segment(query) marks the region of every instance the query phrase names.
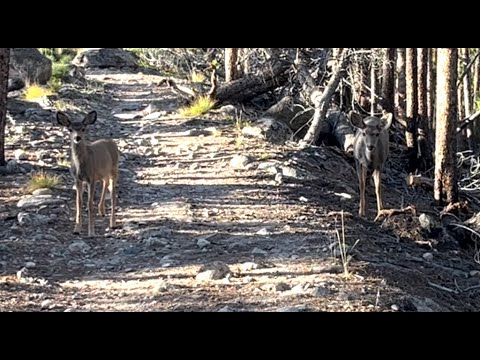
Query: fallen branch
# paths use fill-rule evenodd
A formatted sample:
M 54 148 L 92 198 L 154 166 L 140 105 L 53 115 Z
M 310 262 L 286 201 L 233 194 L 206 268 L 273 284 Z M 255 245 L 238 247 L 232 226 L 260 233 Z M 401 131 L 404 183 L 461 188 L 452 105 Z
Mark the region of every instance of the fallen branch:
M 421 175 L 417 175 L 409 174 L 406 178 L 406 182 L 408 186 L 416 187 L 421 186 L 428 189 L 433 189 L 434 185 L 434 180 L 429 178 L 423 177 Z
M 395 215 L 408 214 L 412 214 L 410 215 L 416 216 L 416 208 L 412 205 L 399 209 L 383 209 L 379 212 L 374 220 L 374 222 L 375 222 L 381 218 L 382 216 L 386 216 L 388 218 Z
M 480 111 L 477 111 L 477 112 L 462 120 L 456 130 L 457 133 L 459 133 L 464 129 L 474 122 L 476 119 L 480 118 Z
M 458 201 L 460 202 L 450 203 L 440 212 L 440 217 L 442 217 L 448 213 L 454 213 L 460 210 L 466 211 L 468 208 L 468 202 L 466 201 Z
M 430 286 L 443 291 L 451 293 L 457 294 L 460 293 L 456 290 L 451 289 L 431 282 L 428 282 L 428 283 Z

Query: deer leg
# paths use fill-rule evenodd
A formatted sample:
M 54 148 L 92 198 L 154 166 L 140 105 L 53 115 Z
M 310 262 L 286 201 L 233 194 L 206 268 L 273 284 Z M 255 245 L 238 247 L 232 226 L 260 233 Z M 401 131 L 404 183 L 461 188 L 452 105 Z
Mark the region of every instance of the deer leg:
M 110 223 L 110 227 L 111 229 L 115 228 L 116 224 L 115 212 L 116 204 L 116 177 L 112 177 L 107 181 L 109 182 L 108 187 L 110 193 L 111 199 L 111 210 Z
M 365 216 L 365 193 L 366 175 L 367 175 L 366 171 L 367 169 L 361 164 L 357 164 L 357 173 L 359 181 L 360 200 L 359 209 L 359 214 L 360 218 Z
M 375 189 L 377 201 L 377 215 L 380 213 L 383 208 L 382 197 L 381 178 L 381 170 L 377 169 L 373 171 L 373 177 L 375 185 Z
M 106 214 L 106 206 L 105 201 L 107 188 L 108 184 L 107 180 L 103 180 L 102 183 L 102 189 L 100 201 L 98 207 L 98 212 L 100 216 L 105 216 Z
M 95 182 L 93 181 L 88 184 L 88 218 L 89 216 L 88 223 L 88 237 L 93 237 L 95 236 L 94 227 L 94 204 L 93 204 L 95 189 Z
M 81 231 L 82 225 L 82 208 L 83 186 L 83 182 L 78 180 L 77 179 L 75 184 L 76 188 L 76 215 L 75 226 L 73 232 L 78 235 Z

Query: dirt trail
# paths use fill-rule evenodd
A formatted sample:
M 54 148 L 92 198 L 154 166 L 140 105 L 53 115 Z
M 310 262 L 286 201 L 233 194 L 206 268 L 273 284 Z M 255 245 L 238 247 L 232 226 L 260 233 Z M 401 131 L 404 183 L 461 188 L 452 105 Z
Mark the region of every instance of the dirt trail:
M 66 185 L 64 189 L 54 190 L 61 201 L 55 205 L 34 211 L 35 216 L 50 216 L 50 220 L 37 226 L 19 225 L 17 203 L 25 194 L 23 186 L 27 179 L 9 175 L 2 178 L 0 192 L 5 227 L 1 230 L 0 253 L 3 274 L 0 281 L 0 310 L 9 311 L 364 311 L 397 311 L 480 310 L 479 291 L 469 288 L 480 281 L 471 254 L 458 249 L 437 252 L 402 235 L 407 230 L 417 231 L 418 224 L 407 217 L 373 224 L 375 204 L 373 190 L 369 189 L 367 220 L 357 219 L 356 177 L 353 168 L 328 166 L 329 149 L 316 148 L 316 155 L 320 160 L 322 181 L 277 181 L 274 174 L 259 170 L 258 164 L 273 161 L 285 161 L 285 153 L 296 153 L 294 148 L 279 148 L 251 139 L 239 138 L 235 124 L 219 111 L 197 119 L 182 119 L 177 116 L 178 100 L 167 88 L 156 86 L 160 78 L 145 75 L 97 72 L 88 74 L 89 79 L 103 84 L 104 90 L 72 101 L 85 112 L 95 108 L 99 113 L 99 121 L 89 133 L 92 140 L 103 136 L 116 138 L 122 153 L 118 215 L 120 229 L 108 230 L 108 218 L 96 218 L 97 238 L 73 235 L 74 195 L 70 173 L 58 169 Z M 341 231 L 339 210 L 346 210 L 345 225 L 346 242 L 351 246 L 358 241 L 349 264 L 350 278 L 343 277 L 336 231 Z M 220 261 L 230 266 L 231 274 L 218 280 L 204 281 L 196 277 L 201 266 L 213 261 Z M 32 124 L 42 132 L 43 139 L 54 137 L 61 146 L 60 154 L 68 154 L 67 136 L 55 124 Z M 386 206 L 397 206 L 401 192 L 387 175 L 386 182 Z M 230 159 L 236 155 L 247 155 L 256 161 L 239 170 L 230 167 Z M 149 119 L 142 118 L 146 106 L 151 106 Z M 38 152 L 38 145 L 25 151 Z

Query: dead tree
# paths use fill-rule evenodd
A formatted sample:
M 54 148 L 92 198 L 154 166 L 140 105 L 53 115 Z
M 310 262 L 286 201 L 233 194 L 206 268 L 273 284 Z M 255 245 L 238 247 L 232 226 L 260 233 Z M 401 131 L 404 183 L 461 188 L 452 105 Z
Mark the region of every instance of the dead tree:
M 5 157 L 5 136 L 6 118 L 7 104 L 8 82 L 9 71 L 10 53 L 10 48 L 0 48 L 0 166 L 4 166 L 6 164 Z

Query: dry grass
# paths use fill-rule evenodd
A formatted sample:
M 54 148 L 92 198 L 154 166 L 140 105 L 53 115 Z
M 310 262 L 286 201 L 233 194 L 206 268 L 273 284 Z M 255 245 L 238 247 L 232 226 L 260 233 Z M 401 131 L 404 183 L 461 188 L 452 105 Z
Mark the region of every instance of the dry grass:
M 44 171 L 40 171 L 32 175 L 32 176 L 27 185 L 28 192 L 32 192 L 38 189 L 46 188 L 50 189 L 53 188 L 61 183 L 61 180 L 59 176 L 46 173 Z
M 51 89 L 43 87 L 37 84 L 32 84 L 27 86 L 24 95 L 24 99 L 28 101 L 36 100 L 46 96 L 52 95 L 54 93 Z
M 202 115 L 207 113 L 215 106 L 215 102 L 207 96 L 200 96 L 188 107 L 181 108 L 179 112 L 181 116 L 188 117 L 193 117 Z

